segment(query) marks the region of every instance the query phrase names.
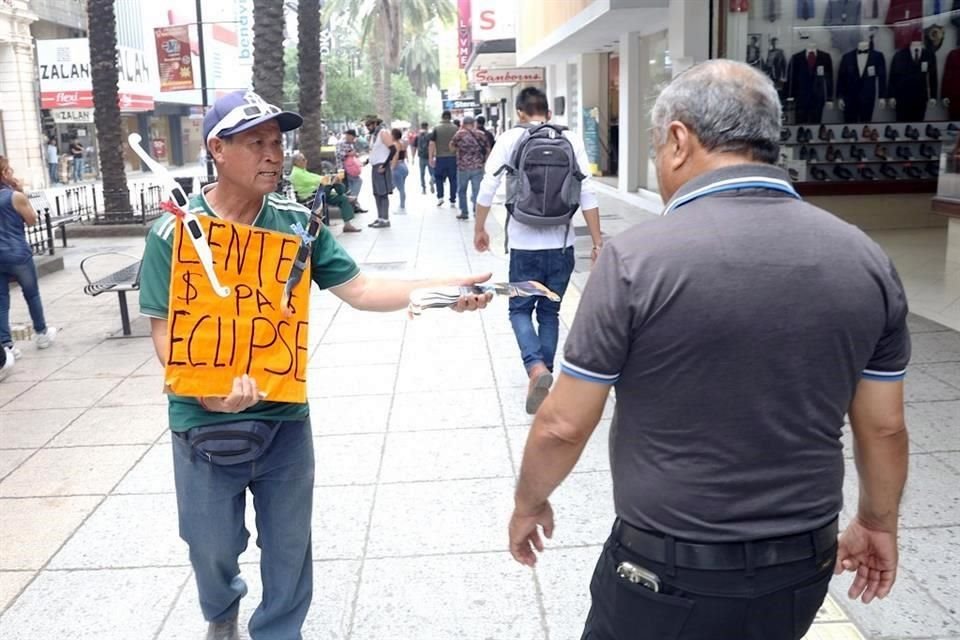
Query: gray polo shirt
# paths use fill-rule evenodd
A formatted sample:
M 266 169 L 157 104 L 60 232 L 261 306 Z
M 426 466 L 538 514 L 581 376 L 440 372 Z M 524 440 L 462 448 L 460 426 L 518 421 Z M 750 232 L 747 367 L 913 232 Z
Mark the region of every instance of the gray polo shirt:
M 905 293 L 889 257 L 859 229 L 797 198 L 784 171 L 772 166 L 751 164 L 717 170 L 689 181 L 669 204 L 664 216 L 621 233 L 606 245 L 590 277 L 565 348 L 563 373 L 616 387 L 617 402 L 609 443 L 617 515 L 635 526 L 695 541 L 718 542 L 768 538 L 807 531 L 828 523 L 841 510 L 843 470 L 841 427 L 861 376 L 884 380 L 902 380 L 910 353 Z

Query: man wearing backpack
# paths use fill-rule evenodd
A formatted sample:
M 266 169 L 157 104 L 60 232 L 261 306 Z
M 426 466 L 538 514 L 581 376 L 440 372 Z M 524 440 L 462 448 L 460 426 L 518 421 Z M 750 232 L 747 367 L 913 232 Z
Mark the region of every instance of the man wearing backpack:
M 475 248 L 482 253 L 490 248 L 490 238 L 484 226 L 502 173 L 507 172 L 507 243 L 510 254 L 509 277 L 511 281 L 536 280 L 562 297 L 574 268 L 574 232 L 570 220 L 578 208 L 582 209 L 593 243 L 592 260 L 596 260 L 602 245 L 597 198 L 590 182 L 587 155 L 581 139 L 563 128 L 549 125 L 549 109 L 546 94 L 534 87 L 527 87 L 517 96 L 516 105 L 519 126 L 506 131 L 499 136 L 487 160 L 476 207 Z M 526 412 L 534 414 L 549 392 L 558 340 L 560 303 L 541 297 L 517 298 L 509 300 L 509 315 L 529 379 Z M 536 308 L 538 328 L 533 328 L 532 315 Z
M 414 139 L 412 146 L 416 149 L 419 166 L 419 171 L 421 186 L 421 193 L 426 194 L 427 185 L 425 177 L 425 173 L 429 173 L 430 181 L 429 186 L 432 194 L 434 190 L 434 172 L 429 162 L 429 147 L 430 137 L 429 124 L 426 122 L 421 122 L 419 132 Z

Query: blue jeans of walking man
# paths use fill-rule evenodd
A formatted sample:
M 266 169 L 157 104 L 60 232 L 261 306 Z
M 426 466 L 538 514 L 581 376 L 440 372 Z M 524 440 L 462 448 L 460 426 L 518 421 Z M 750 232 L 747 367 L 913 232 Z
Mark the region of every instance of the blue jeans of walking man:
M 9 281 L 12 277 L 19 285 L 30 315 L 35 334 L 43 334 L 47 329 L 39 289 L 38 276 L 32 256 L 23 262 L 11 264 L 0 263 L 0 345 L 11 346 L 13 342 L 9 322 L 10 298 Z
M 442 202 L 445 193 L 444 184 L 445 178 L 448 182 L 450 191 L 449 196 L 449 202 L 455 205 L 457 193 L 457 175 L 456 158 L 452 156 L 444 156 L 442 157 L 436 157 L 436 164 L 434 168 L 434 173 L 436 185 L 436 191 L 438 200 Z
M 431 191 L 433 191 L 434 179 L 434 169 L 429 166 L 428 156 L 421 156 L 418 158 L 419 170 L 419 174 L 422 193 L 426 194 L 427 185 L 426 178 L 426 174 L 429 175 Z
M 523 363 L 528 372 L 539 363 L 545 365 L 549 371 L 553 371 L 559 335 L 559 317 L 560 303 L 551 301 L 544 297 L 509 298 L 509 318 L 522 355 Z M 534 280 L 540 282 L 562 297 L 566 291 L 575 263 L 573 246 L 564 249 L 524 250 L 512 249 L 510 253 L 509 276 L 511 282 Z M 533 317 L 535 310 L 538 326 L 534 328 Z
M 314 457 L 310 422 L 306 421 L 279 422 L 275 437 L 266 452 L 255 461 L 231 465 L 216 465 L 194 453 L 185 435 L 174 433 L 172 440 L 180 535 L 188 545 L 204 617 L 212 622 L 225 621 L 235 617 L 247 587 L 240 575 L 238 558 L 247 547 L 249 533 L 243 524 L 247 490 L 252 494 L 256 513 L 257 543 L 261 550 L 260 571 L 265 597 L 249 622 L 250 635 L 256 640 L 301 640 L 300 630 L 312 600 L 311 514 L 314 478 Z
M 467 198 L 467 192 L 468 186 L 471 187 L 472 210 L 475 214 L 476 208 L 477 197 L 485 169 L 481 168 L 473 169 L 458 170 L 457 176 L 459 205 L 461 213 L 461 217 L 467 218 L 471 209 L 468 209 Z

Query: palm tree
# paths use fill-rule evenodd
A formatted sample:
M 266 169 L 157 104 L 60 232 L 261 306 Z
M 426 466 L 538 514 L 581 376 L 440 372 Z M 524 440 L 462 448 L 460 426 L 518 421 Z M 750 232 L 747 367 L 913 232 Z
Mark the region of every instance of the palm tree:
M 254 46 L 253 85 L 254 91 L 271 104 L 279 106 L 283 104 L 283 86 L 284 68 L 283 59 L 284 49 L 283 45 L 284 33 L 284 0 L 254 0 Z
M 118 76 L 116 19 L 113 0 L 88 0 L 87 7 L 89 28 L 88 39 L 90 52 L 91 78 L 94 103 L 94 114 L 102 178 L 105 218 L 110 221 L 133 218 L 123 159 L 123 144 L 120 112 L 118 102 Z
M 431 23 L 431 28 L 417 32 L 408 32 L 405 38 L 405 42 L 401 55 L 400 68 L 408 76 L 417 96 L 426 98 L 426 93 L 429 87 L 438 85 L 440 81 L 439 54 L 436 43 L 437 37 L 435 23 Z
M 308 170 L 319 172 L 321 162 L 320 151 L 322 143 L 322 126 L 321 117 L 322 97 L 321 92 L 323 71 L 321 65 L 320 39 L 321 17 L 320 0 L 299 0 L 298 13 L 298 64 L 299 86 L 299 111 L 305 120 L 300 132 L 300 149 L 307 152 Z
M 380 117 L 389 123 L 391 112 L 391 74 L 400 67 L 403 36 L 405 32 L 420 33 L 432 20 L 438 20 L 443 24 L 449 24 L 456 18 L 456 11 L 453 3 L 446 0 L 331 0 L 329 10 L 333 13 L 360 19 L 360 33 L 367 50 L 368 62 L 371 66 L 376 104 Z

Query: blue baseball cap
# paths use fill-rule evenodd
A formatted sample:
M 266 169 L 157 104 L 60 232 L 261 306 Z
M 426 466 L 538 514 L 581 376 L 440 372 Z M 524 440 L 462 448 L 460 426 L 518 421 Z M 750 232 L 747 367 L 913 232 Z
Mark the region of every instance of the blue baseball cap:
M 303 118 L 297 113 L 282 110 L 266 101 L 251 90 L 239 90 L 219 98 L 204 116 L 203 127 L 204 141 L 208 142 L 211 137 L 228 137 L 249 129 L 271 120 L 277 120 L 281 131 L 289 131 L 300 127 L 303 123 Z

